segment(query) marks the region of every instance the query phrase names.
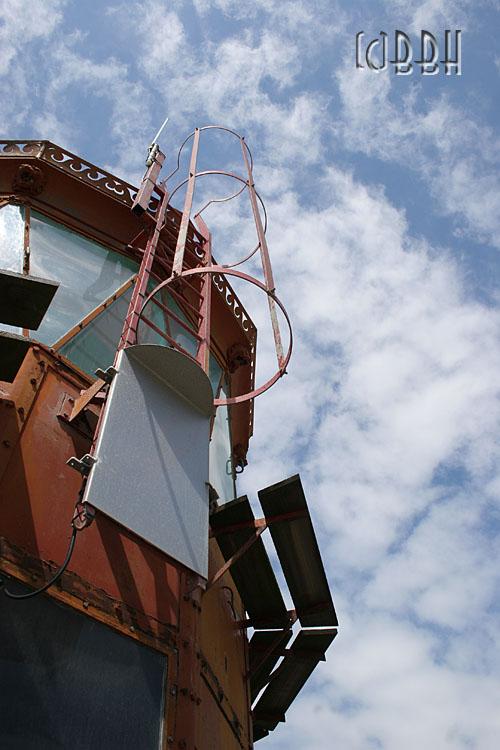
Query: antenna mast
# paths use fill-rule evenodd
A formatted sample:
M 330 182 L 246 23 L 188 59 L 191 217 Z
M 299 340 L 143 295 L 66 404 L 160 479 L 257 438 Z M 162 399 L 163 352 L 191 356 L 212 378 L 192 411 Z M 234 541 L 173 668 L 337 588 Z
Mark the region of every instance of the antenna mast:
M 167 116 L 155 136 L 148 149 L 148 155 L 146 161 L 147 170 L 144 176 L 140 187 L 133 201 L 132 210 L 136 215 L 140 216 L 147 211 L 151 198 L 153 192 L 156 186 L 156 182 L 165 159 L 165 155 L 161 151 L 158 144 L 158 140 L 169 120 Z

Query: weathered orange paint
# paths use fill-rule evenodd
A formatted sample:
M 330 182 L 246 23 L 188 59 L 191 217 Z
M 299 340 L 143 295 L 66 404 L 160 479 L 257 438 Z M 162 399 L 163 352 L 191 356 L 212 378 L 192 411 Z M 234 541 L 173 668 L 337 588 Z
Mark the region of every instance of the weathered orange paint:
M 244 618 L 244 609 L 228 572 L 205 594 L 204 583 L 185 568 L 103 514 L 97 513 L 94 524 L 78 533 L 75 549 L 66 573 L 44 596 L 54 596 L 77 610 L 168 654 L 168 666 L 163 747 L 187 750 L 252 748 L 252 730 L 246 675 L 248 667 L 246 632 L 235 625 Z M 91 436 L 80 431 L 78 419 L 71 423 L 61 416 L 70 399 L 76 400 L 94 381 L 65 358 L 43 345 L 32 345 L 14 383 L 0 383 L 0 568 L 11 575 L 39 587 L 63 561 L 71 531 L 71 520 L 82 482 L 80 475 L 65 464 L 71 456 L 80 457 L 90 449 Z M 77 231 L 131 257 L 139 258 L 138 250 L 127 246 L 143 226 L 128 206 L 32 155 L 1 156 L 0 197 L 12 195 L 12 185 L 21 162 L 39 163 L 47 182 L 40 196 L 17 195 L 17 199 Z M 213 293 L 211 301 L 212 342 L 222 362 L 233 343 L 250 343 L 223 296 Z M 243 404 L 231 409 L 233 445 L 240 442 L 246 452 L 251 431 L 252 404 Z M 252 377 L 251 366 L 243 366 L 232 375 L 232 393 L 248 392 Z M 172 209 L 162 234 L 165 245 L 175 246 L 179 213 Z M 210 540 L 210 577 L 223 565 L 223 559 L 215 539 Z M 92 405 L 95 415 L 100 407 Z
M 45 350 L 43 374 L 35 386 L 25 378 L 32 373 L 33 362 L 39 362 L 41 357 L 29 352 L 17 378 L 11 396 L 17 414 L 16 394 L 31 390 L 32 403 L 22 425 L 17 442 L 9 448 L 11 455 L 0 483 L 0 534 L 19 547 L 43 560 L 60 561 L 64 558 L 71 530 L 70 524 L 81 484 L 81 476 L 65 464 L 72 455 L 81 456 L 90 448 L 90 441 L 81 436 L 77 429 L 58 417 L 64 395 L 78 398 L 79 388 L 67 376 L 67 367 L 55 367 L 57 360 Z M 161 622 L 178 627 L 179 568 L 165 556 L 99 513 L 94 524 L 79 535 L 69 569 L 98 589 Z

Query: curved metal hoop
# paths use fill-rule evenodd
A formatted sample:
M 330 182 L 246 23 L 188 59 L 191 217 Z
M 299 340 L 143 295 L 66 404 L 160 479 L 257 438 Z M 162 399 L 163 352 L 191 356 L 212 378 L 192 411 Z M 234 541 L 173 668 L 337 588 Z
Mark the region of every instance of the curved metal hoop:
M 248 188 L 248 182 L 242 177 L 234 173 L 222 170 L 204 170 L 193 174 L 194 178 L 213 175 L 219 175 L 228 177 L 244 183 L 242 188 L 235 193 L 225 198 L 218 199 L 214 199 L 208 202 L 192 219 L 196 219 L 207 206 L 214 202 L 226 202 L 240 195 L 247 186 Z M 260 247 L 260 241 L 253 250 L 246 256 L 235 263 L 222 265 L 224 268 L 229 269 L 234 268 L 244 263 L 252 257 Z M 267 211 L 264 202 L 260 195 L 254 188 L 255 193 L 264 213 L 264 220 L 263 231 L 266 235 L 268 222 Z M 188 183 L 190 177 L 186 178 L 177 185 L 169 196 L 169 203 L 178 190 Z
M 253 157 L 251 151 L 246 142 L 243 135 L 242 136 L 235 131 L 224 126 L 216 125 L 207 125 L 197 129 L 200 132 L 207 130 L 220 130 L 234 135 L 239 141 L 243 143 L 249 156 L 251 168 L 253 171 Z M 168 174 L 164 181 L 167 182 L 180 168 L 180 157 L 185 145 L 194 135 L 196 131 L 194 131 L 185 138 L 178 151 L 176 168 Z
M 144 302 L 138 318 L 142 319 L 145 308 L 157 293 L 175 281 L 184 277 L 203 274 L 235 276 L 256 286 L 266 293 L 278 306 L 281 310 L 287 323 L 289 334 L 289 346 L 280 368 L 261 386 L 245 394 L 225 399 L 214 399 L 214 406 L 227 406 L 239 404 L 253 399 L 268 390 L 284 375 L 292 353 L 293 343 L 293 333 L 290 319 L 284 305 L 274 293 L 268 290 L 263 282 L 241 271 L 221 266 L 210 266 L 188 269 L 184 270 L 178 275 L 161 282 L 148 296 Z
M 207 125 L 196 129 L 187 136 L 181 145 L 178 151 L 176 168 L 164 179 L 165 184 L 180 168 L 180 160 L 182 151 L 189 140 L 194 137 L 197 130 L 200 133 L 207 130 L 218 130 L 229 133 L 237 138 L 241 145 L 248 155 L 250 164 L 250 171 L 253 171 L 253 155 L 244 137 L 235 131 L 227 127 L 219 125 Z M 227 176 L 240 181 L 244 184 L 239 190 L 225 197 L 209 200 L 195 215 L 193 219 L 200 215 L 207 207 L 213 203 L 219 203 L 228 202 L 238 197 L 248 186 L 248 182 L 240 176 L 233 173 L 220 170 L 208 170 L 194 174 L 194 178 L 208 174 Z M 227 268 L 234 268 L 243 264 L 255 255 L 260 246 L 260 241 L 253 250 L 240 260 L 231 264 L 223 264 Z M 264 202 L 256 190 L 255 193 L 262 207 L 264 214 L 264 235 L 267 231 L 267 213 Z M 169 198 L 170 201 L 174 194 L 184 185 L 189 181 L 185 179 L 175 187 Z

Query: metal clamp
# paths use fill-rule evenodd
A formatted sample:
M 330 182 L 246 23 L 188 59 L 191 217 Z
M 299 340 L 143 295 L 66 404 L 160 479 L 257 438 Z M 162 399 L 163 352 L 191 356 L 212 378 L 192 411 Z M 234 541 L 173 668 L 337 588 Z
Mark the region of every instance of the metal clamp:
M 81 459 L 75 457 L 71 457 L 66 463 L 66 464 L 80 473 L 84 477 L 88 476 L 90 470 L 95 463 L 97 463 L 97 459 L 89 454 L 85 454 Z
M 102 380 L 108 385 L 110 385 L 113 379 L 118 371 L 113 366 L 109 366 L 105 371 L 100 368 L 95 369 L 95 374 L 98 378 Z
M 95 508 L 88 503 L 77 503 L 72 520 L 72 525 L 79 531 L 91 525 L 95 518 Z

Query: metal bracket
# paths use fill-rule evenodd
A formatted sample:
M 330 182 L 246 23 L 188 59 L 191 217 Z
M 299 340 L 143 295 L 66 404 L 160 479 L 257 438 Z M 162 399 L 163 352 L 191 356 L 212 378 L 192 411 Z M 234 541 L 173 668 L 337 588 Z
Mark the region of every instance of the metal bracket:
M 101 380 L 108 385 L 110 385 L 113 379 L 118 371 L 113 366 L 109 366 L 105 371 L 98 367 L 95 371 L 95 375 Z
M 85 454 L 81 459 L 75 457 L 71 457 L 66 463 L 66 464 L 80 473 L 84 477 L 88 476 L 90 470 L 95 463 L 97 463 L 97 459 L 89 454 Z
M 68 419 L 69 422 L 73 421 L 80 413 L 84 409 L 95 399 L 97 395 L 104 387 L 106 383 L 102 378 L 98 378 L 90 387 L 83 391 L 79 397 L 75 402 L 73 409 L 69 418 Z
M 253 620 L 250 618 L 238 621 L 234 624 L 237 629 L 245 629 L 252 628 L 256 630 L 265 630 L 278 629 L 283 630 L 292 626 L 298 619 L 298 615 L 296 609 L 292 609 L 287 611 L 288 620 L 284 624 L 280 623 L 276 624 L 276 621 L 271 619 L 266 621 L 264 617 L 258 620 Z
M 264 519 L 264 523 L 259 527 L 254 532 L 248 539 L 226 562 L 207 583 L 206 591 L 208 591 L 230 568 L 236 561 L 240 559 L 260 537 L 267 527 Z
M 253 529 L 270 526 L 271 524 L 303 518 L 309 517 L 308 509 L 302 509 L 278 515 L 248 520 L 216 529 L 211 529 L 209 533 L 210 538 L 234 532 L 239 530 L 248 528 Z

